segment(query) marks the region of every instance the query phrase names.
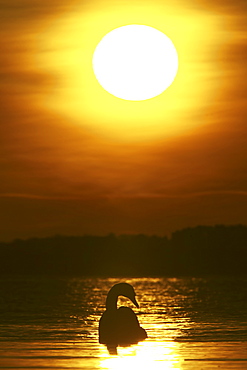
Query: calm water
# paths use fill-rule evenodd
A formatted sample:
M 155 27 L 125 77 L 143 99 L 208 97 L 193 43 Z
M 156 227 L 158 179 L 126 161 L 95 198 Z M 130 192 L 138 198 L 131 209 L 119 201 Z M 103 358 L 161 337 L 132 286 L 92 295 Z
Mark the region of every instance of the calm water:
M 171 279 L 167 278 L 103 279 L 24 277 L 9 277 L 0 279 L 1 294 L 0 299 L 0 369 L 44 369 L 104 369 L 108 370 L 137 369 L 157 370 L 162 369 L 247 369 L 247 278 L 185 278 Z M 130 304 L 137 314 L 141 324 L 147 331 L 149 337 L 145 341 L 127 348 L 118 347 L 118 355 L 110 355 L 104 345 L 98 344 L 98 321 L 104 310 L 106 294 L 112 285 L 122 280 L 131 283 L 136 291 L 140 309 L 136 309 Z M 128 301 L 122 297 L 118 303 L 128 305 Z

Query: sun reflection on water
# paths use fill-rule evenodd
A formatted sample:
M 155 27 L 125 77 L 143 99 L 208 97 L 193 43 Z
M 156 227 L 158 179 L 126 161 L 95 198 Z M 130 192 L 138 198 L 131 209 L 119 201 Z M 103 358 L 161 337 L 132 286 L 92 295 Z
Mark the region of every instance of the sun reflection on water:
M 137 345 L 125 348 L 121 347 L 118 348 L 118 354 L 114 356 L 110 356 L 105 346 L 101 346 L 101 355 L 100 368 L 106 370 L 132 370 L 136 369 L 147 370 L 157 370 L 180 369 L 180 359 L 177 350 L 177 343 L 172 341 L 162 342 L 150 341 L 146 340 L 148 341 L 142 342 Z
M 134 286 L 140 306 L 138 310 L 134 308 L 132 303 L 125 298 L 120 297 L 118 305 L 130 305 L 137 315 L 141 326 L 147 331 L 148 337 L 146 340 L 130 347 L 120 347 L 113 349 L 107 349 L 105 345 L 100 345 L 100 369 L 105 370 L 132 370 L 136 369 L 149 370 L 156 370 L 181 369 L 183 360 L 181 356 L 181 351 L 180 344 L 177 339 L 187 337 L 187 332 L 194 324 L 183 309 L 183 301 L 185 293 L 177 281 L 172 281 L 172 290 L 168 281 L 149 279 L 145 281 L 145 285 L 139 279 L 127 279 L 126 281 Z M 108 281 L 105 288 L 106 292 L 116 281 Z M 104 310 L 104 303 L 102 300 L 102 307 Z

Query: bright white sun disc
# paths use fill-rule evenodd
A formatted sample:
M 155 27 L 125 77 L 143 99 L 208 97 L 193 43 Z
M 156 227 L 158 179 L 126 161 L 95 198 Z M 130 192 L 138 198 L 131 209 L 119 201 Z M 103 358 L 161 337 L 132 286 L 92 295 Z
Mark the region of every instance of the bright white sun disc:
M 101 86 L 109 93 L 119 98 L 126 100 L 138 101 L 152 98 L 159 95 L 171 85 L 177 73 L 178 67 L 178 57 L 176 49 L 171 40 L 162 32 L 152 27 L 143 25 L 127 25 L 113 30 L 104 36 L 96 47 L 93 57 L 93 69 L 96 77 Z

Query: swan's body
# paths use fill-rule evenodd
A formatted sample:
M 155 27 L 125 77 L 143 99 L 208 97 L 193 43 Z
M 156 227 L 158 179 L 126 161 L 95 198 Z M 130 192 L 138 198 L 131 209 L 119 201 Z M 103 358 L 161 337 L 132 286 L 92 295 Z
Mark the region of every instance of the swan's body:
M 131 308 L 122 306 L 117 310 L 117 304 L 118 296 L 122 295 L 128 298 L 138 307 L 139 306 L 135 298 L 135 293 L 133 287 L 129 284 L 125 283 L 121 283 L 113 286 L 109 292 L 107 296 L 106 303 L 106 310 L 103 314 L 100 320 L 99 325 L 99 342 L 104 344 L 111 345 L 128 345 L 133 344 L 145 339 L 147 336 L 146 331 L 140 327 L 138 320 L 135 314 Z

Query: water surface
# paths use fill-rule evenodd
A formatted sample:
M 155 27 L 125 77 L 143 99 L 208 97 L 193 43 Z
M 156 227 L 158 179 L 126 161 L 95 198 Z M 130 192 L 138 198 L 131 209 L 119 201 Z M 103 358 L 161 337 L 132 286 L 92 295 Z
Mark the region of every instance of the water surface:
M 107 370 L 136 369 L 220 369 L 247 369 L 247 277 L 236 278 L 224 277 L 198 278 L 129 278 L 123 279 L 39 277 L 19 277 L 1 277 L 0 282 L 1 295 L 0 300 L 1 323 L 0 328 L 0 369 L 26 369 L 30 368 L 41 369 L 103 369 Z M 121 296 L 119 304 L 130 305 L 135 311 L 142 326 L 146 329 L 148 336 L 146 340 L 130 347 L 118 347 L 118 354 L 111 355 L 105 346 L 98 343 L 98 321 L 105 308 L 105 298 L 112 285 L 125 280 L 133 285 L 136 291 L 140 309 L 134 308 L 131 302 Z

